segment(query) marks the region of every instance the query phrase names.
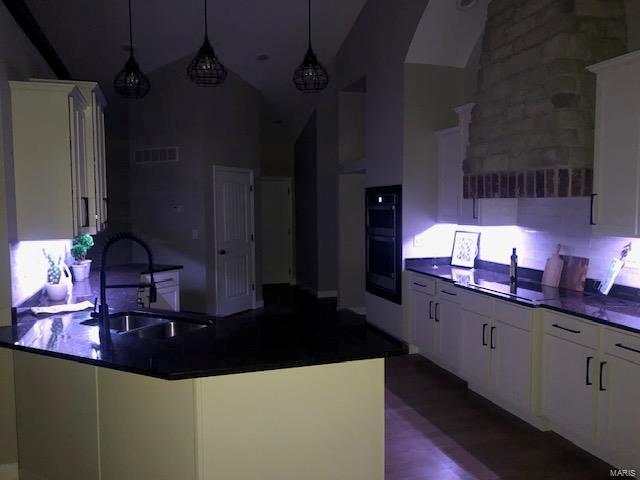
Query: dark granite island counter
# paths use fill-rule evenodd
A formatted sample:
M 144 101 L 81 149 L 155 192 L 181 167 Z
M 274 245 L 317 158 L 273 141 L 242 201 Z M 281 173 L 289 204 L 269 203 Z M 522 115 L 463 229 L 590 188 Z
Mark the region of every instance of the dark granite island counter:
M 180 314 L 178 319 L 201 324 L 200 328 L 169 339 L 145 338 L 111 331 L 107 342 L 97 326 L 84 325 L 88 312 L 39 318 L 23 313 L 12 327 L 0 327 L 0 347 L 14 349 L 21 479 L 32 480 L 222 479 L 384 479 L 384 357 L 404 353 L 405 346 L 367 324 L 363 317 L 347 314 L 328 315 L 320 309 L 303 314 L 260 318 L 249 316 L 218 318 Z

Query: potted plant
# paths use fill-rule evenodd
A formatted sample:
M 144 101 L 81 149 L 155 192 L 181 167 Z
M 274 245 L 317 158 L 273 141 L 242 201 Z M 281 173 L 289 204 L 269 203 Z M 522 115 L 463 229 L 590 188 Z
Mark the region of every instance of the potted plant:
M 73 273 L 74 281 L 81 281 L 87 279 L 89 276 L 92 260 L 85 258 L 90 248 L 94 246 L 94 242 L 92 236 L 88 234 L 83 234 L 75 237 L 72 241 L 71 254 L 75 261 L 71 266 Z
M 47 282 L 45 286 L 48 298 L 52 301 L 61 301 L 66 298 L 68 291 L 68 282 L 63 277 L 63 270 L 62 257 L 59 255 L 56 261 L 52 255 L 43 250 L 49 264 L 47 272 Z

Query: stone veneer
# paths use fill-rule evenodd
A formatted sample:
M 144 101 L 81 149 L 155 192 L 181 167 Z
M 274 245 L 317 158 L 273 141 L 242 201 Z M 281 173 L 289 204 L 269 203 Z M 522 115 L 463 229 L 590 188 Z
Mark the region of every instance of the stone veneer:
M 464 165 L 464 194 L 466 198 L 576 196 L 591 195 L 592 179 L 595 104 L 595 77 L 584 67 L 626 52 L 626 32 L 624 0 L 491 0 L 482 49 L 478 93 L 470 127 L 469 145 Z

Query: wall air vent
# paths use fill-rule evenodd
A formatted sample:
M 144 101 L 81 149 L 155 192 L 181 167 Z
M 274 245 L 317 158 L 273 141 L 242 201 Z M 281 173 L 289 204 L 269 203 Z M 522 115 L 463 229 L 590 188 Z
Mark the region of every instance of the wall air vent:
M 163 163 L 178 162 L 179 160 L 179 147 L 162 147 L 156 148 L 138 149 L 134 151 L 134 163 L 137 165 L 143 165 Z

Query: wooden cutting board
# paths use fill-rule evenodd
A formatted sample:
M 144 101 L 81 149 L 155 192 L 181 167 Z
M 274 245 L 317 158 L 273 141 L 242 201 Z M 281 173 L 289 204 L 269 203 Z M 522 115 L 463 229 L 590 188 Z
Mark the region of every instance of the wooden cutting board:
M 589 258 L 562 255 L 561 257 L 564 262 L 564 266 L 560 280 L 559 287 L 577 291 L 584 291 L 585 282 L 587 277 L 587 273 L 589 262 Z
M 561 276 L 564 266 L 564 262 L 559 253 L 562 245 L 558 245 L 555 252 L 547 259 L 541 283 L 544 285 L 554 287 L 558 287 L 560 282 Z

